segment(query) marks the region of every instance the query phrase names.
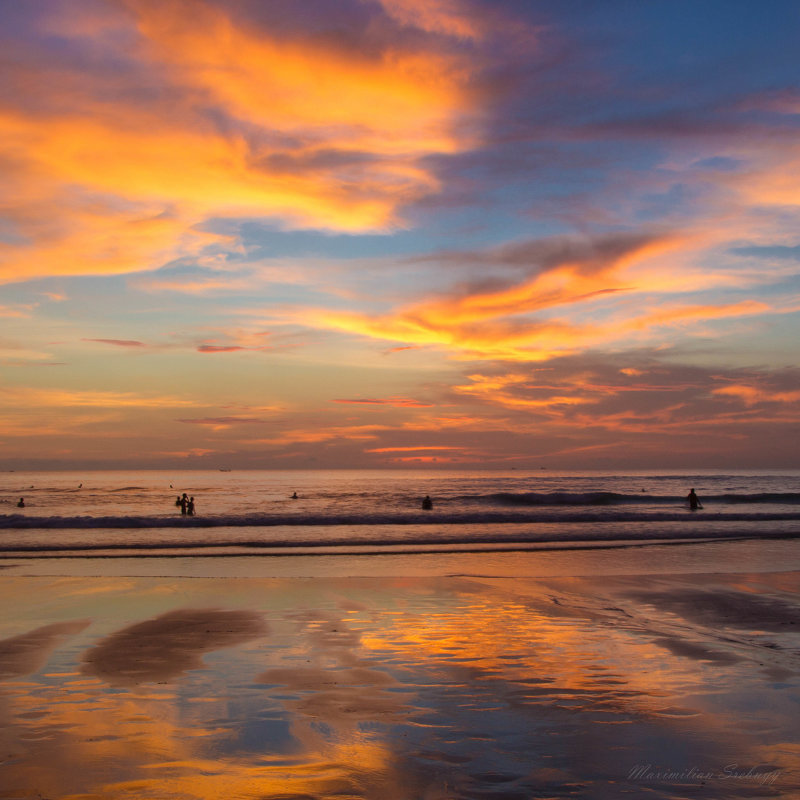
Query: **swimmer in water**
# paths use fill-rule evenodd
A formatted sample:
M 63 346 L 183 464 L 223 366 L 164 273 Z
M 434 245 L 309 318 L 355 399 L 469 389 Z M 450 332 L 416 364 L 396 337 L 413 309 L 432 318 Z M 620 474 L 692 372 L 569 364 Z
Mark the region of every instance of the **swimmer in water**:
M 702 505 L 699 500 L 695 492 L 695 488 L 692 488 L 689 493 L 687 497 L 689 504 L 690 510 L 702 509 Z

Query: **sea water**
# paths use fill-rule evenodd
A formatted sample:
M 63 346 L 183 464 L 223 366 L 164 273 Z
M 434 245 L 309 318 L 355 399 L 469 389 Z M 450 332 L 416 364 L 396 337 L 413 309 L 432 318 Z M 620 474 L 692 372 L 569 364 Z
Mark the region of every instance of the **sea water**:
M 359 554 L 477 552 L 603 547 L 641 543 L 789 539 L 800 536 L 800 471 L 591 472 L 517 471 L 502 472 L 366 470 L 310 471 L 218 471 L 7 472 L 0 475 L 0 557 L 107 556 L 191 556 Z M 194 498 L 195 515 L 183 515 L 176 501 L 185 493 Z M 694 487 L 703 508 L 690 511 L 686 497 Z M 431 510 L 421 508 L 425 495 L 434 502 Z

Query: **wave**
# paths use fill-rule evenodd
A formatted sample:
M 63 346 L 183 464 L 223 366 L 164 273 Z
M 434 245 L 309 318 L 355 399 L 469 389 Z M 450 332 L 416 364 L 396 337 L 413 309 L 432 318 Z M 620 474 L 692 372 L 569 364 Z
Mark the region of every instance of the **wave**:
M 267 539 L 250 538 L 184 539 L 173 541 L 127 541 L 103 540 L 79 542 L 38 542 L 0 546 L 0 558 L 108 556 L 267 555 L 351 555 L 476 552 L 506 550 L 603 548 L 654 544 L 673 545 L 752 539 L 786 540 L 800 538 L 800 531 L 775 531 L 757 534 L 744 528 L 714 529 L 698 534 L 650 527 L 633 531 L 615 530 L 610 537 L 603 531 L 585 530 L 581 533 L 572 532 L 567 539 L 554 533 L 519 532 L 510 534 L 467 535 L 459 533 L 435 536 L 420 532 L 411 536 L 374 536 L 362 538 L 350 535 L 332 539 L 275 537 Z
M 709 502 L 714 501 L 731 504 L 751 503 L 756 504 L 768 503 L 777 504 L 795 505 L 800 504 L 800 493 L 757 493 L 755 494 L 727 494 L 709 497 Z
M 525 506 L 596 506 L 635 505 L 677 505 L 685 502 L 685 496 L 655 495 L 644 493 L 628 494 L 604 491 L 593 492 L 558 492 L 542 493 L 532 492 L 518 493 L 502 492 L 485 495 L 464 495 L 456 499 L 469 504 L 483 504 L 512 507 Z M 723 494 L 703 496 L 702 501 L 709 504 L 771 504 L 800 505 L 800 493 L 755 493 L 751 494 Z
M 577 493 L 560 492 L 542 493 L 531 492 L 521 493 L 500 492 L 487 495 L 467 495 L 458 499 L 471 503 L 486 503 L 503 506 L 582 506 L 611 505 L 636 502 L 640 503 L 654 498 L 644 495 L 626 495 L 612 492 L 598 491 L 599 492 Z M 670 502 L 674 503 L 676 499 L 670 498 Z
M 597 510 L 585 510 L 553 514 L 543 510 L 519 512 L 494 512 L 481 511 L 450 513 L 423 512 L 319 514 L 251 514 L 192 517 L 176 516 L 57 516 L 41 517 L 18 514 L 0 515 L 0 529 L 170 529 L 197 528 L 307 526 L 437 525 L 536 523 L 589 523 L 606 522 L 631 523 L 717 521 L 724 522 L 800 520 L 800 512 L 708 512 L 693 513 L 681 508 L 671 511 L 644 512 L 619 510 L 612 512 Z

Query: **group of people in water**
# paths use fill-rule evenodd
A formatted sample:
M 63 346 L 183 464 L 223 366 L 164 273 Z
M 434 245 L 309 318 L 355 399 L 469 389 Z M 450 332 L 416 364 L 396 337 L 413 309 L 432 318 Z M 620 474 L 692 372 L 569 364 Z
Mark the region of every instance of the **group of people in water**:
M 184 515 L 191 516 L 195 515 L 195 506 L 194 497 L 188 497 L 186 492 L 177 497 L 176 500 L 175 505 L 181 509 L 181 514 Z

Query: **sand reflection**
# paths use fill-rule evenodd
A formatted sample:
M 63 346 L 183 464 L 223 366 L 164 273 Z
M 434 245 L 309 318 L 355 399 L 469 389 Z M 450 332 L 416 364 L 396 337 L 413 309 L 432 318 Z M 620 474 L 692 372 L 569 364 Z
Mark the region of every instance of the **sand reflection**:
M 35 673 L 46 663 L 51 653 L 64 641 L 69 637 L 84 630 L 89 624 L 86 620 L 56 623 L 40 627 L 27 633 L 5 639 L 0 641 L 0 679 L 23 676 Z
M 0 796 L 161 800 L 185 800 L 342 797 L 381 800 L 579 796 L 608 800 L 622 796 L 680 797 L 699 792 L 723 800 L 750 796 L 758 787 L 743 780 L 700 784 L 647 784 L 635 770 L 637 764 L 720 772 L 725 765 L 771 765 L 781 776 L 780 790 L 788 799 L 796 789 L 800 754 L 788 744 L 800 736 L 789 698 L 797 695 L 798 681 L 777 685 L 755 667 L 761 654 L 712 634 L 663 598 L 623 583 L 447 580 L 375 581 L 237 581 L 237 610 L 218 610 L 220 582 L 186 581 L 177 593 L 190 607 L 172 608 L 177 592 L 155 593 L 157 579 L 141 579 L 118 608 L 98 605 L 97 634 L 83 622 L 55 623 L 0 642 L 0 665 L 10 677 L 0 684 L 0 745 L 7 758 L 0 766 Z M 681 591 L 721 592 L 717 601 L 745 603 L 747 593 L 733 587 L 651 585 L 648 592 L 667 594 L 679 605 Z M 147 597 L 149 618 L 120 628 L 115 612 L 129 617 L 137 591 Z M 785 648 L 773 654 L 791 665 L 792 653 Z M 59 669 L 37 673 L 47 659 Z M 64 595 L 64 607 L 84 601 Z M 84 631 L 66 647 L 69 635 Z
M 170 612 L 153 619 L 130 626 L 114 633 L 85 654 L 83 669 L 84 674 L 98 677 L 112 684 L 133 684 L 144 681 L 168 681 L 185 672 L 202 667 L 202 656 L 206 653 L 245 642 L 265 634 L 267 627 L 261 616 L 252 612 L 239 610 L 235 611 L 186 609 Z

